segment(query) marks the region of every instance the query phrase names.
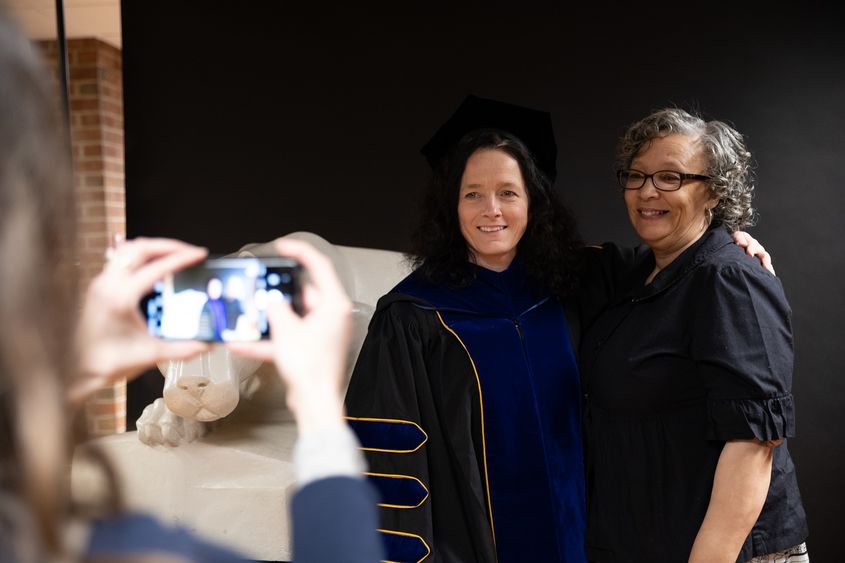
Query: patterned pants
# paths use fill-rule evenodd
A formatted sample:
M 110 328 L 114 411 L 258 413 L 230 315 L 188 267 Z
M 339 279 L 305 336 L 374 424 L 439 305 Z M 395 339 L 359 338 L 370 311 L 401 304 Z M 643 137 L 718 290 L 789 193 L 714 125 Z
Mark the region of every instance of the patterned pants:
M 781 552 L 770 554 L 753 558 L 748 563 L 810 563 L 806 542 L 799 545 Z

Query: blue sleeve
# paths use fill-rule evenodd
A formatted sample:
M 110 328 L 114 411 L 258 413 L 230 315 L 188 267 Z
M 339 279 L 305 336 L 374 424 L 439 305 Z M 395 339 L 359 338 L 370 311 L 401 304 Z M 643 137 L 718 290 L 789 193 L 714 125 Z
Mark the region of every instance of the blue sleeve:
M 191 562 L 216 563 L 244 562 L 246 558 L 225 547 L 204 540 L 185 528 L 165 525 L 153 517 L 142 514 L 124 514 L 110 518 L 97 520 L 93 524 L 88 551 L 88 556 L 101 557 L 111 557 L 116 560 L 134 555 L 149 556 L 155 554 L 167 554 L 177 556 Z
M 382 545 L 377 532 L 378 524 L 376 508 L 378 500 L 372 486 L 363 479 L 348 477 L 333 477 L 312 482 L 297 492 L 293 498 L 292 503 L 293 550 L 295 563 L 377 563 L 383 559 Z

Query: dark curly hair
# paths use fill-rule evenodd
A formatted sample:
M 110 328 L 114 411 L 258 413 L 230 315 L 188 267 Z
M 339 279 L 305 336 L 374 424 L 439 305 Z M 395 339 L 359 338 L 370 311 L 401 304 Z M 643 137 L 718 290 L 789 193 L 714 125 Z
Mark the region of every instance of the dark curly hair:
M 458 207 L 460 184 L 467 161 L 478 150 L 493 149 L 505 152 L 517 161 L 527 190 L 529 203 L 527 228 L 518 245 L 517 252 L 529 275 L 561 299 L 572 295 L 577 288 L 579 249 L 583 247 L 572 215 L 562 204 L 552 186 L 523 142 L 507 132 L 493 129 L 483 129 L 468 133 L 460 140 L 450 154 L 443 158 L 434 169 L 424 200 L 421 220 L 412 237 L 411 263 L 423 277 L 435 283 L 444 283 L 454 287 L 465 287 L 474 280 L 474 269 L 469 266 L 472 258 L 466 241 L 461 233 L 458 215 Z

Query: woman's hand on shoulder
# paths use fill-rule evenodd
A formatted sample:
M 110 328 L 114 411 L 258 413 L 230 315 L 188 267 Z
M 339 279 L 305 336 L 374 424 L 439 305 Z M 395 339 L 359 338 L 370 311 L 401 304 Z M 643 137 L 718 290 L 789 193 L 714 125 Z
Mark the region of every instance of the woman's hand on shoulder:
M 85 294 L 78 328 L 78 338 L 80 369 L 78 376 L 69 387 L 69 399 L 78 404 L 96 390 L 134 376 L 160 361 L 186 359 L 207 350 L 209 345 L 197 341 L 169 342 L 153 337 L 148 332 L 139 307 L 141 298 L 153 289 L 154 284 L 169 274 L 202 260 L 207 254 L 207 250 L 177 240 L 160 238 L 137 238 L 120 244 L 111 250 L 109 258 L 103 270 L 92 280 Z
M 770 255 L 758 241 L 748 233 L 744 231 L 737 231 L 731 234 L 735 244 L 745 249 L 746 254 L 759 259 L 762 266 L 774 275 L 776 275 L 772 264 L 772 260 Z

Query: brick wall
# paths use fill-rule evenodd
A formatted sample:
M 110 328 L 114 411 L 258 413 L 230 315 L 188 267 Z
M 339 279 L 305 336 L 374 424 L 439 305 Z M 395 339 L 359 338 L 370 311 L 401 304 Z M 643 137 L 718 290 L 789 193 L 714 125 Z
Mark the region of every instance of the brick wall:
M 68 43 L 69 91 L 71 138 L 77 206 L 76 212 L 79 228 L 78 248 L 80 287 L 85 288 L 91 280 L 103 267 L 105 250 L 115 235 L 125 236 L 125 200 L 122 77 L 122 60 L 120 49 L 96 39 L 70 39 Z M 100 390 L 86 403 L 86 417 L 89 436 L 99 436 L 126 431 L 126 385 L 124 381 L 112 388 Z M 58 48 L 55 40 L 37 43 L 42 49 L 48 63 L 57 70 Z M 60 100 L 59 82 L 57 77 L 57 96 Z

